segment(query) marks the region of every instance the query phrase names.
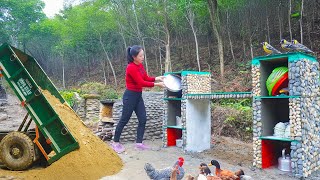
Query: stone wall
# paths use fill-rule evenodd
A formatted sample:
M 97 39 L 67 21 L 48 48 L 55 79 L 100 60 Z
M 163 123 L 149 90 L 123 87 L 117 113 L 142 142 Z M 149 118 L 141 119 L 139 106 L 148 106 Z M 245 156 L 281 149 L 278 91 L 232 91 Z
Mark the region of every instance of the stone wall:
M 75 110 L 78 115 L 85 123 L 88 122 L 96 122 L 99 120 L 100 108 L 101 104 L 99 99 L 89 98 L 91 99 L 78 99 L 76 103 L 77 105 L 76 110 Z
M 162 127 L 163 115 L 164 111 L 163 92 L 143 92 L 143 97 L 146 109 L 147 117 L 146 129 L 145 130 L 144 139 L 158 139 L 162 138 Z M 128 123 L 124 128 L 120 139 L 121 142 L 134 141 L 136 140 L 136 135 L 137 131 L 138 121 L 137 117 L 135 113 L 133 113 L 131 118 Z M 123 105 L 122 100 L 118 100 L 114 103 L 113 108 L 113 120 L 115 121 L 114 128 L 114 130 L 121 116 L 122 110 Z
M 123 104 L 122 103 L 122 99 L 116 100 L 112 100 L 113 107 L 112 108 L 112 118 L 101 117 L 101 112 L 106 106 L 105 101 L 101 101 L 98 99 L 91 98 L 89 99 L 84 99 L 78 98 L 77 103 L 76 112 L 85 123 L 86 125 L 91 127 L 96 135 L 103 140 L 108 141 L 112 139 L 116 126 L 121 116 Z M 145 130 L 144 139 L 158 139 L 162 138 L 163 115 L 164 111 L 163 92 L 143 92 L 143 97 L 146 109 L 147 117 L 146 129 Z M 133 112 L 132 116 L 128 123 L 124 128 L 120 140 L 123 142 L 131 141 L 135 141 L 138 123 L 137 115 Z M 96 121 L 98 124 L 94 125 Z

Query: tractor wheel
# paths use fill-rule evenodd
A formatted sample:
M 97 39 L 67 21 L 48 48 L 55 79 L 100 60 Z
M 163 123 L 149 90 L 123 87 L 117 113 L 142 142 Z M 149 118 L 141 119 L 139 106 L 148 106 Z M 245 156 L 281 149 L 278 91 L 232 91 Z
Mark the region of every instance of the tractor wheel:
M 25 134 L 21 132 L 10 132 L 4 137 L 0 143 L 0 157 L 2 161 L 6 166 L 8 168 L 12 170 L 24 170 L 28 168 L 33 162 L 35 154 L 35 147 L 31 139 Z

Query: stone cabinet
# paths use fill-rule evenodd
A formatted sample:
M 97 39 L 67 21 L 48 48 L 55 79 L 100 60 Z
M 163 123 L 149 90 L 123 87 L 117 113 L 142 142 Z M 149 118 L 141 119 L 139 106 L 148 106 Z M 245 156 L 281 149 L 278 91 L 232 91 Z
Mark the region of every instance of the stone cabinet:
M 207 94 L 211 92 L 211 74 L 208 72 L 186 71 L 182 71 L 178 72 L 166 73 L 169 74 L 173 74 L 181 78 L 181 91 L 177 92 L 173 92 L 167 89 L 164 90 L 164 98 L 165 102 L 163 126 L 163 147 L 177 146 L 182 148 L 187 151 L 199 152 L 210 148 L 211 126 L 211 120 L 210 99 L 193 99 L 188 95 L 196 95 Z
M 288 172 L 297 177 L 307 177 L 313 172 L 319 169 L 320 165 L 320 130 L 319 132 L 320 125 L 319 114 L 320 110 L 319 91 L 319 64 L 314 56 L 298 52 L 282 54 L 253 58 L 252 63 L 253 123 L 253 147 L 254 155 L 253 166 L 260 168 L 278 168 L 278 158 L 282 156 L 281 152 L 284 148 L 286 156 L 291 159 L 291 171 Z M 268 93 L 266 82 L 269 76 L 275 68 L 280 67 L 288 67 L 288 78 L 286 92 L 282 94 L 273 96 Z M 287 129 L 285 134 L 278 133 L 281 123 L 285 124 Z

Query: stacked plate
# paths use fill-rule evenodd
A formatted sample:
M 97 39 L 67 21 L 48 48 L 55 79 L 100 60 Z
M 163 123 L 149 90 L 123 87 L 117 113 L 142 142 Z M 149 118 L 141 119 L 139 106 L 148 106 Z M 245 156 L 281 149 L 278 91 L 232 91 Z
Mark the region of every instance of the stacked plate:
M 181 77 L 177 75 L 169 74 L 167 75 L 166 75 L 164 79 L 164 83 L 167 89 L 173 92 L 177 92 L 181 90 Z

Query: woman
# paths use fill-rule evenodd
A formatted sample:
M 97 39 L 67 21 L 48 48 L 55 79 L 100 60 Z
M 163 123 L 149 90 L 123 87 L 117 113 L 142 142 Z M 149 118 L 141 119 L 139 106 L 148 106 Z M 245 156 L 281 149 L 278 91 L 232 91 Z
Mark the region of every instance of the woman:
M 126 125 L 131 117 L 133 110 L 136 114 L 139 122 L 138 124 L 136 143 L 135 148 L 139 150 L 145 150 L 150 148 L 142 143 L 144 133 L 145 129 L 146 120 L 146 112 L 144 102 L 142 96 L 142 91 L 143 87 L 155 87 L 153 86 L 165 87 L 163 82 L 164 76 L 153 77 L 149 77 L 146 72 L 142 63 L 144 59 L 144 49 L 140 46 L 135 45 L 128 48 L 127 51 L 127 57 L 128 65 L 127 65 L 125 78 L 126 82 L 126 89 L 123 96 L 123 106 L 122 115 L 116 128 L 114 136 L 114 142 L 112 143 L 112 147 L 117 153 L 121 153 L 125 150 L 124 146 L 119 142 L 121 134 L 125 125 Z M 158 80 L 160 82 L 154 82 Z

